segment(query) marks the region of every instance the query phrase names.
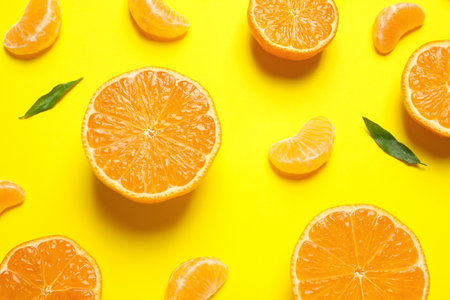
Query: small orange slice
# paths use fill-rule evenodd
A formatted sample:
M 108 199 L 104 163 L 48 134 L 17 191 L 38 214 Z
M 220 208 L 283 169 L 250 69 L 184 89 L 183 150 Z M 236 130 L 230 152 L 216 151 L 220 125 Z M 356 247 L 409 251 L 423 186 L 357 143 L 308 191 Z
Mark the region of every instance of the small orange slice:
M 13 54 L 21 56 L 35 55 L 39 53 L 53 45 L 59 35 L 61 23 L 61 10 L 58 0 L 30 0 L 20 21 L 11 28 L 6 34 L 4 40 L 4 45 L 7 50 Z
M 7 209 L 19 205 L 23 203 L 25 199 L 25 192 L 22 187 L 10 181 L 0 181 L 0 215 Z
M 133 18 L 140 29 L 151 36 L 163 39 L 174 39 L 183 35 L 188 31 L 190 24 L 186 18 L 171 8 L 162 0 L 129 0 L 129 9 Z
M 84 250 L 72 240 L 63 236 L 49 236 L 24 243 L 17 246 L 7 254 L 0 266 L 0 299 L 28 299 L 47 300 L 66 299 L 89 300 L 101 300 L 101 294 L 102 282 L 100 269 L 94 259 Z
M 149 203 L 162 201 L 188 193 L 197 187 L 205 176 L 219 149 L 221 140 L 221 133 L 219 121 L 213 101 L 206 90 L 201 85 L 189 78 L 171 70 L 152 67 L 148 67 L 125 73 L 105 83 L 94 95 L 88 107 L 83 124 L 82 139 L 85 151 L 93 170 L 100 180 L 113 189 L 132 200 Z
M 411 117 L 423 126 L 440 135 L 446 137 L 450 137 L 450 39 L 443 41 L 436 41 L 425 44 L 413 53 L 406 65 L 403 73 L 402 82 L 403 102 L 406 109 Z
M 166 292 L 166 300 L 205 300 L 210 298 L 222 287 L 226 280 L 228 275 L 228 269 L 226 265 L 216 258 L 201 257 L 185 262 L 176 268 L 170 277 Z
M 422 26 L 425 18 L 425 12 L 419 5 L 412 3 L 397 3 L 383 9 L 378 15 L 375 21 L 373 29 L 373 37 L 374 45 L 377 51 L 383 54 L 387 54 L 393 50 L 403 35 L 412 30 Z
M 378 208 L 368 205 L 354 205 L 337 207 L 324 211 L 313 219 L 307 226 L 299 240 L 293 254 L 291 268 L 291 277 L 295 298 L 299 300 L 319 299 L 372 300 L 388 299 L 397 300 L 426 300 L 429 289 L 429 275 L 423 251 L 418 240 L 411 230 L 390 214 Z
M 292 60 L 302 60 L 307 59 L 321 52 L 332 40 L 336 33 L 338 25 L 338 10 L 333 0 L 250 0 L 248 11 L 248 21 L 252 34 L 259 44 L 268 52 L 279 57 Z
M 269 154 L 269 160 L 275 167 L 284 173 L 297 175 L 309 173 L 317 169 L 327 162 L 331 154 L 334 138 L 334 128 L 332 124 L 328 119 L 321 117 L 316 117 L 307 122 L 301 130 L 293 137 L 277 142 L 270 147 Z

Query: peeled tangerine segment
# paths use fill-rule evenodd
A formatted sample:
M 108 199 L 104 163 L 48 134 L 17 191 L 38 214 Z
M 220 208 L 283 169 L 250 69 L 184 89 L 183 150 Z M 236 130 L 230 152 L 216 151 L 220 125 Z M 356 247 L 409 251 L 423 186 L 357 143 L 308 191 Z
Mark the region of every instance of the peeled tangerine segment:
M 151 36 L 163 39 L 174 39 L 183 35 L 188 31 L 190 24 L 186 18 L 171 8 L 162 0 L 129 0 L 129 8 L 133 18 L 140 29 Z
M 30 0 L 26 7 L 23 15 L 19 22 L 12 27 L 6 34 L 4 40 L 4 46 L 10 53 L 21 56 L 26 56 L 38 54 L 53 45 L 59 35 L 61 23 L 61 10 L 58 0 Z
M 166 292 L 166 300 L 204 300 L 209 299 L 222 287 L 226 280 L 228 275 L 228 269 L 226 265 L 216 258 L 204 257 L 199 257 L 188 261 L 178 266 L 173 272 L 169 280 Z
M 425 17 L 425 12 L 419 5 L 412 3 L 408 3 L 397 3 L 383 9 L 378 15 L 374 24 L 373 35 L 374 45 L 377 51 L 383 54 L 387 54 L 393 50 L 402 36 L 406 34 L 406 33 L 423 25 Z
M 297 175 L 309 173 L 317 169 L 327 162 L 331 154 L 334 137 L 334 128 L 331 121 L 323 117 L 316 117 L 307 122 L 304 126 L 295 136 L 278 142 L 271 146 L 269 153 L 269 158 L 272 164 L 278 169 L 284 173 Z
M 25 196 L 25 192 L 22 187 L 12 182 L 8 181 L 0 181 L 0 214 L 7 209 L 15 206 L 19 205 L 24 202 Z

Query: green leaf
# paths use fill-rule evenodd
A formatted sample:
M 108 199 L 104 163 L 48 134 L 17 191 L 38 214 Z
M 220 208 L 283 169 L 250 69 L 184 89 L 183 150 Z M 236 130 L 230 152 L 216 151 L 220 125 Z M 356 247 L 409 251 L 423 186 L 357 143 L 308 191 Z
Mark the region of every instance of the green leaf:
M 377 144 L 388 154 L 406 163 L 411 164 L 416 164 L 427 165 L 420 161 L 416 155 L 405 145 L 397 141 L 393 135 L 384 129 L 376 123 L 364 117 L 363 118 L 367 128 Z
M 54 107 L 59 100 L 73 87 L 80 82 L 84 78 L 80 78 L 77 80 L 55 86 L 49 93 L 39 98 L 34 104 L 26 113 L 25 115 L 18 119 L 26 119 L 32 116 L 45 111 Z

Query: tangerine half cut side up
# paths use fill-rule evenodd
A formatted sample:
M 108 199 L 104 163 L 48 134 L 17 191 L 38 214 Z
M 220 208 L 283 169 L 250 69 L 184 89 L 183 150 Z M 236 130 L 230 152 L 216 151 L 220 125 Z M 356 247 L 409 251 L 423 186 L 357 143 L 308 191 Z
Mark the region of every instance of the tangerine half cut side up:
M 378 15 L 375 21 L 373 29 L 373 39 L 374 45 L 377 51 L 382 54 L 390 53 L 396 46 L 402 36 L 411 31 L 422 26 L 425 18 L 425 12 L 419 5 L 412 3 L 403 2 L 394 4 L 383 9 Z
M 374 206 L 362 204 L 336 207 L 327 210 L 318 215 L 307 225 L 296 246 L 292 257 L 291 268 L 291 277 L 294 295 L 297 300 L 327 299 L 358 300 L 378 300 L 382 299 L 399 300 L 425 300 L 428 296 L 430 279 L 424 253 L 418 240 L 412 231 L 393 216 L 387 212 Z
M 4 45 L 7 50 L 14 55 L 22 57 L 32 57 L 41 53 L 54 44 L 59 34 L 61 25 L 61 9 L 58 0 L 30 0 L 21 19 L 6 34 L 4 40 Z
M 89 300 L 101 300 L 102 279 L 100 270 L 96 262 L 90 255 L 71 239 L 63 236 L 48 236 L 24 243 L 17 246 L 8 253 L 0 265 L 0 299 L 34 299 L 45 300 L 66 299 Z
M 419 124 L 435 133 L 444 137 L 450 137 L 450 40 L 430 42 L 422 46 L 413 53 L 406 64 L 403 74 L 402 81 L 403 103 L 406 110 L 413 119 Z
M 249 26 L 252 34 L 261 47 L 271 54 L 281 58 L 292 60 L 304 60 L 313 57 L 319 53 L 332 41 L 336 34 L 339 18 L 337 7 L 333 0 L 250 0 L 247 14 Z
M 197 187 L 205 176 L 219 150 L 221 139 L 220 124 L 213 101 L 208 92 L 197 82 L 172 70 L 154 67 L 148 67 L 129 72 L 112 79 L 99 88 L 92 98 L 87 110 L 82 127 L 82 140 L 87 157 L 97 177 L 108 186 L 131 200 L 146 203 L 160 202 L 189 193 Z

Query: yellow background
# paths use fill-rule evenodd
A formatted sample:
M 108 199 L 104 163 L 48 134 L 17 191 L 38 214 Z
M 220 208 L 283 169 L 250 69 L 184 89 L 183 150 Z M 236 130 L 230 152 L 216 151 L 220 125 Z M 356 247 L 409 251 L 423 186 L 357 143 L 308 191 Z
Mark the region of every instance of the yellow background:
M 372 23 L 378 12 L 393 0 L 361 1 L 337 0 L 340 16 L 337 36 L 323 54 L 306 62 L 283 61 L 267 54 L 251 39 L 246 18 L 247 0 L 166 0 L 169 4 L 184 14 L 192 24 L 189 34 L 179 41 L 164 43 L 148 40 L 138 33 L 128 13 L 126 0 L 61 0 L 63 23 L 60 37 L 51 50 L 34 60 L 18 60 L 0 50 L 1 90 L 0 125 L 0 178 L 15 181 L 27 190 L 26 203 L 0 216 L 0 257 L 20 242 L 47 235 L 64 234 L 74 239 L 97 259 L 103 274 L 104 299 L 162 299 L 169 275 L 179 263 L 197 256 L 217 256 L 230 267 L 229 281 L 214 299 L 293 299 L 289 279 L 290 256 L 298 238 L 306 225 L 316 214 L 332 206 L 364 202 L 377 205 L 393 213 L 416 233 L 423 245 L 431 275 L 430 300 L 448 299 L 450 277 L 449 240 L 450 230 L 450 139 L 440 138 L 414 124 L 405 113 L 401 104 L 400 77 L 409 55 L 423 43 L 433 40 L 450 38 L 449 24 L 450 0 L 416 0 L 426 11 L 425 26 L 403 39 L 389 56 L 380 56 L 374 51 L 371 40 Z M 103 82 L 125 71 L 148 65 L 170 67 L 197 80 L 209 90 L 215 101 L 223 128 L 223 144 L 209 174 L 199 188 L 189 196 L 157 205 L 134 204 L 106 188 L 94 178 L 83 152 L 80 138 L 81 122 L 90 97 Z M 283 178 L 276 174 L 267 161 L 268 148 L 273 143 L 296 133 L 307 120 L 321 114 L 332 120 L 336 129 L 335 149 L 328 164 L 314 175 L 298 180 Z M 369 136 L 361 119 L 363 115 L 379 123 L 412 148 L 429 167 L 407 166 L 382 152 Z M 48 92 L 56 84 L 76 79 L 82 75 L 86 78 L 53 109 L 24 121 L 19 119 L 38 97 Z M 5 33 L 20 17 L 28 0 L 4 1 L 0 2 L 0 32 Z

